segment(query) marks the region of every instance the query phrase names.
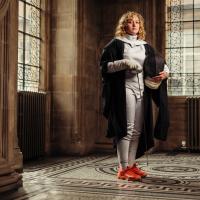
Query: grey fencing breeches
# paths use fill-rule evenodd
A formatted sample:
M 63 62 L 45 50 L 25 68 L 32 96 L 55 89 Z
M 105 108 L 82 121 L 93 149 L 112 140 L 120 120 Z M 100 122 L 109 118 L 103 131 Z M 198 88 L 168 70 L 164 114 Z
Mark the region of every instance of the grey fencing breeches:
M 119 166 L 123 168 L 124 169 L 128 166 L 132 166 L 135 162 L 136 153 L 139 141 L 139 137 L 141 133 L 142 129 L 143 121 L 143 97 L 137 98 L 133 90 L 129 88 L 126 88 L 126 103 L 127 123 L 127 135 L 120 140 L 117 144 L 117 152 L 119 164 Z

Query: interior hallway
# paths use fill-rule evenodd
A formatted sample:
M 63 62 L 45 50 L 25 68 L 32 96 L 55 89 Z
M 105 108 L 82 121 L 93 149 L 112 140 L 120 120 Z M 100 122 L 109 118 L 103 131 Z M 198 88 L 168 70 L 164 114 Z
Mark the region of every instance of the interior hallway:
M 6 194 L 0 198 L 2 200 L 9 200 L 13 199 L 20 200 L 24 199 L 37 200 L 77 200 L 81 199 L 96 200 L 109 200 L 113 199 L 118 200 L 125 199 L 127 200 L 132 199 L 136 200 L 141 199 L 155 200 L 160 199 L 166 200 L 185 199 L 200 199 L 200 158 L 199 154 L 185 154 L 181 153 L 173 155 L 169 155 L 165 153 L 156 153 L 149 156 L 149 166 L 146 165 L 146 157 L 142 157 L 138 161 L 141 167 L 149 172 L 149 177 L 143 178 L 141 182 L 133 182 L 120 180 L 116 179 L 117 165 L 117 160 L 116 156 L 112 154 L 96 155 L 92 155 L 84 157 L 67 157 L 53 158 L 39 161 L 35 161 L 24 165 L 23 182 L 23 188 L 20 188 L 17 192 L 10 194 Z
M 188 148 L 200 150 L 200 130 L 199 121 L 200 112 L 196 112 L 200 106 L 188 103 L 188 97 L 194 97 L 194 94 L 198 95 L 194 102 L 199 102 L 200 88 L 200 39 L 200 0 L 191 1 L 185 0 L 166 0 L 160 1 L 152 0 L 13 0 L 0 0 L 0 161 L 0 200 L 13 199 L 57 199 L 127 199 L 200 199 L 199 174 L 199 154 L 168 156 L 164 154 L 154 154 L 149 159 L 149 167 L 146 166 L 145 158 L 141 158 L 140 163 L 151 174 L 140 182 L 130 182 L 116 180 L 117 162 L 115 155 L 94 155 L 87 157 L 82 157 L 95 152 L 110 152 L 113 148 L 112 140 L 105 137 L 107 126 L 107 122 L 102 114 L 102 82 L 99 67 L 99 61 L 103 48 L 113 37 L 116 24 L 120 16 L 129 10 L 133 10 L 142 14 L 145 20 L 146 41 L 158 50 L 162 55 L 168 59 L 171 73 L 169 80 L 169 99 L 170 127 L 167 142 L 157 141 L 156 148 L 158 152 L 171 151 L 185 142 Z M 54 155 L 77 155 L 81 157 L 62 157 L 32 162 L 27 165 L 24 161 L 37 157 Z M 3 194 L 16 188 L 14 194 Z M 189 112 L 196 116 L 188 119 Z M 191 127 L 191 133 L 187 132 Z

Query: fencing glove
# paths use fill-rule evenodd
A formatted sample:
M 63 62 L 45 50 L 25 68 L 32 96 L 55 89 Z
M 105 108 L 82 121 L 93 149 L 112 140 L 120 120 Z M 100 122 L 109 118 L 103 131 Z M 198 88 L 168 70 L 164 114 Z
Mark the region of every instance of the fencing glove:
M 108 73 L 111 73 L 123 70 L 128 69 L 135 72 L 136 73 L 140 73 L 142 70 L 142 66 L 136 61 L 132 59 L 131 60 L 129 59 L 123 59 L 121 60 L 117 60 L 113 62 L 108 62 Z

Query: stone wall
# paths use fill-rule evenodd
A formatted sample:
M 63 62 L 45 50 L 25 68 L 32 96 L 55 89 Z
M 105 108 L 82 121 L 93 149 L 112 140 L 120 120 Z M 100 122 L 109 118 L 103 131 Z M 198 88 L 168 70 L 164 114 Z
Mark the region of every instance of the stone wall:
M 76 96 L 77 92 L 75 88 L 76 84 L 77 72 L 77 39 L 76 35 L 77 27 L 76 7 L 77 1 L 69 0 L 59 0 L 55 1 L 52 1 L 51 8 L 51 41 L 50 39 L 51 44 L 50 59 L 51 71 L 50 84 L 52 95 L 52 108 L 51 133 L 52 151 L 57 152 L 70 152 L 70 145 L 72 141 L 73 134 L 75 131 L 75 118 L 76 114 L 75 110 L 76 106 Z
M 100 75 L 98 55 L 97 54 L 99 46 L 99 42 L 101 31 L 100 21 L 101 1 L 87 0 L 79 1 L 79 18 L 78 23 L 80 23 L 79 28 L 78 36 L 79 40 L 79 49 L 78 80 L 78 90 L 80 95 L 78 101 L 78 109 L 79 123 L 79 131 L 81 135 L 81 141 L 84 147 L 83 153 L 87 153 L 92 151 L 94 147 L 95 140 L 98 132 L 98 127 L 99 97 L 99 83 Z
M 96 56 L 97 43 L 99 38 L 99 7 L 96 1 L 89 0 L 85 1 L 64 0 L 52 1 L 51 38 L 51 53 L 52 87 L 52 131 L 52 148 L 54 152 L 58 152 L 66 154 L 84 154 L 90 151 L 93 147 L 97 129 L 97 105 L 98 97 L 96 91 L 98 91 L 97 81 L 99 76 L 99 71 Z
M 176 149 L 176 148 L 181 146 L 181 142 L 184 140 L 185 141 L 187 141 L 187 111 L 186 98 L 185 96 L 179 97 L 169 97 L 169 106 L 170 122 L 170 126 L 169 128 L 167 141 L 163 142 L 161 141 L 157 141 L 157 145 L 156 150 L 159 151 L 170 151 Z

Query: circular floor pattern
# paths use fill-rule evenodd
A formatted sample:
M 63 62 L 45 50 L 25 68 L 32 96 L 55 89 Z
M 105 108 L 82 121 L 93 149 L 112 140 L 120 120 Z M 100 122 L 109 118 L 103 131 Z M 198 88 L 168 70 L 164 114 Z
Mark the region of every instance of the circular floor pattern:
M 142 167 L 143 170 L 147 171 L 150 175 L 151 176 L 160 177 L 164 177 L 181 180 L 199 180 L 200 178 L 200 167 L 196 165 L 187 165 L 183 166 L 180 164 L 168 164 L 162 163 L 164 164 L 160 164 L 154 163 L 156 164 L 150 165 L 147 167 Z
M 168 178 L 169 177 L 154 177 L 150 176 L 148 177 L 142 178 L 141 182 L 148 184 L 162 185 L 166 185 L 183 184 L 187 184 L 186 181 Z M 97 172 L 102 173 L 107 175 L 116 176 L 117 172 L 117 167 L 98 167 L 100 168 L 95 168 Z
M 163 178 L 159 177 L 161 178 L 157 177 L 144 177 L 146 178 L 142 178 L 141 182 L 144 183 L 148 184 L 161 185 L 173 185 L 177 184 L 176 185 L 180 184 L 184 184 L 184 185 L 188 183 L 186 181 L 182 181 L 174 179 L 161 177 Z
M 95 169 L 97 172 L 109 175 L 113 176 L 114 174 L 116 177 L 117 171 L 117 167 L 97 167 L 99 168 L 95 168 Z
M 160 166 L 156 167 L 153 167 L 152 170 L 157 171 L 163 172 L 176 173 L 185 173 L 198 172 L 199 170 L 195 168 L 191 167 L 175 166 Z
M 195 180 L 200 180 L 200 171 L 199 166 L 180 166 L 180 164 L 174 165 L 165 164 L 159 165 L 160 164 L 156 164 L 146 167 L 142 167 L 140 168 L 148 172 L 149 176 L 147 176 L 153 178 L 157 177 L 156 178 L 154 181 L 158 182 L 163 180 L 167 181 L 171 181 L 175 184 L 178 179 L 178 181 Z M 104 165 L 100 167 L 97 167 L 96 165 L 95 170 L 97 171 L 104 174 L 111 175 L 112 176 L 117 174 L 117 168 L 116 166 L 108 165 L 109 166 Z M 171 184 L 173 183 L 168 183 Z

